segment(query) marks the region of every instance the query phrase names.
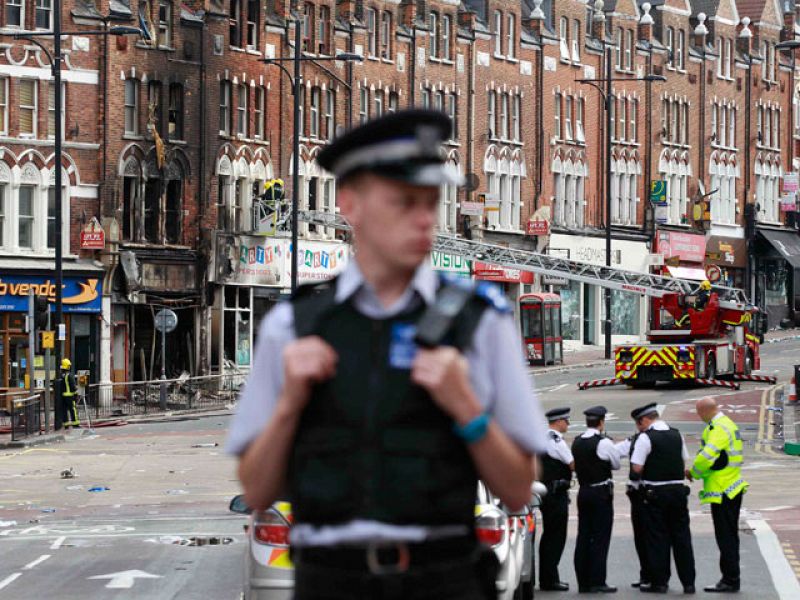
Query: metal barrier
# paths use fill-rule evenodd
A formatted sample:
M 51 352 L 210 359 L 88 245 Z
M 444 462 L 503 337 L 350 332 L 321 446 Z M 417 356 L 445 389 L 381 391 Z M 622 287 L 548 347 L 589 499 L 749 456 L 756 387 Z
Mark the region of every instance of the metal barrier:
M 108 384 L 93 384 L 86 387 L 86 402 L 89 410 L 96 419 L 152 414 L 167 411 L 183 411 L 222 408 L 235 401 L 246 376 L 243 372 L 230 374 L 190 377 L 182 377 L 166 380 L 156 380 L 133 382 L 119 382 Z
M 12 441 L 16 441 L 33 435 L 37 435 L 41 433 L 42 414 L 42 398 L 40 393 L 23 398 L 17 398 L 12 401 L 11 412 L 11 427 Z

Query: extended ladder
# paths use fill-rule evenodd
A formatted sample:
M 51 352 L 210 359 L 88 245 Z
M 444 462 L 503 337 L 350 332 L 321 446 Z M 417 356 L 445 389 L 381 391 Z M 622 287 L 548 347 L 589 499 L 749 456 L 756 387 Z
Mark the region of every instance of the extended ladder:
M 684 280 L 570 260 L 529 251 L 505 247 L 480 241 L 469 240 L 446 234 L 436 234 L 434 242 L 434 251 L 492 264 L 497 266 L 553 276 L 622 291 L 658 297 L 668 293 L 689 294 L 696 289 L 698 283 Z M 342 216 L 318 211 L 300 211 L 299 220 L 317 225 L 349 231 L 351 227 Z M 743 310 L 748 301 L 741 289 L 714 286 L 714 291 L 718 293 L 721 306 Z

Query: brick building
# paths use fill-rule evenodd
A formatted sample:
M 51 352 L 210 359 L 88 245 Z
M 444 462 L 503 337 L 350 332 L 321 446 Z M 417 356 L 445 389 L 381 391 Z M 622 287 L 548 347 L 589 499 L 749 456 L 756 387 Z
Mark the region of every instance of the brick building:
M 797 206 L 790 206 L 800 153 L 795 58 L 775 44 L 797 37 L 796 9 L 776 0 L 609 0 L 602 4 L 575 0 L 311 0 L 192 0 L 75 0 L 66 4 L 62 26 L 69 31 L 131 24 L 147 30 L 149 39 L 71 35 L 64 39 L 65 273 L 73 286 L 95 278 L 98 299 L 69 317 L 68 353 L 80 367 L 97 364 L 95 380 L 116 381 L 150 378 L 159 373 L 161 358 L 152 325 L 154 311 L 166 306 L 178 312 L 179 328 L 167 337 L 168 375 L 248 369 L 261 315 L 289 289 L 291 251 L 278 211 L 260 200 L 266 182 L 280 176 L 290 197 L 292 165 L 299 164 L 299 207 L 335 213 L 335 181 L 315 163 L 320 147 L 342 128 L 409 105 L 438 107 L 452 116 L 456 133 L 446 145 L 447 159 L 470 179 L 468 188 L 442 190 L 440 230 L 600 264 L 605 263 L 605 178 L 608 165 L 613 265 L 698 278 L 713 263 L 724 281 L 752 290 L 755 301 L 768 308 L 772 326 L 799 314 Z M 45 283 L 52 267 L 52 133 L 50 73 L 43 53 L 8 34 L 49 26 L 50 2 L 0 2 L 0 189 L 2 193 L 2 282 Z M 563 333 L 569 345 L 600 343 L 604 315 L 603 296 L 598 286 L 560 283 L 492 265 L 433 255 L 433 265 L 501 283 L 515 304 L 520 294 L 552 285 L 564 301 Z M 346 265 L 350 252 L 333 229 L 300 224 L 300 282 L 327 277 Z M 615 292 L 612 297 L 616 341 L 637 338 L 646 329 L 648 316 L 643 298 Z M 270 58 L 289 58 L 293 53 L 296 15 L 303 49 L 299 155 L 293 156 L 291 79 Z M 3 353 L 2 385 L 18 385 L 13 370 L 24 345 L 16 303 L 0 317 Z M 95 217 L 104 225 L 108 242 L 105 252 L 80 251 L 80 231 Z M 611 128 L 605 130 L 605 67 L 612 73 Z M 538 237 L 525 235 L 529 220 L 548 220 L 551 233 Z M 663 201 L 650 202 L 652 181 L 663 182 Z M 342 51 L 363 56 L 361 63 L 334 59 Z M 611 139 L 611 156 L 604 155 L 606 135 Z

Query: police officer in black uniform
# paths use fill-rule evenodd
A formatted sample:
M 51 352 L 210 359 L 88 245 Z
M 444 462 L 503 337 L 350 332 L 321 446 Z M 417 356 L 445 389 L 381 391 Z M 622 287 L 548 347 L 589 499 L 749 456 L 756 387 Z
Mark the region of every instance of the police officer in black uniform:
M 606 583 L 608 553 L 613 523 L 613 486 L 612 471 L 620 468 L 619 454 L 611 439 L 604 435 L 604 426 L 607 409 L 602 406 L 596 406 L 585 410 L 587 430 L 574 440 L 572 447 L 575 463 L 575 469 L 580 486 L 578 496 L 578 531 L 574 559 L 574 563 L 580 593 L 615 593 L 618 589 Z
M 496 560 L 491 549 L 479 547 L 474 529 L 474 509 L 478 477 L 513 511 L 529 504 L 535 455 L 545 450 L 544 419 L 530 384 L 510 308 L 499 289 L 466 280 L 442 280 L 431 270 L 430 259 L 441 185 L 458 184 L 461 176 L 445 163 L 442 143 L 451 137 L 451 119 L 439 111 L 409 110 L 386 115 L 344 134 L 318 154 L 318 165 L 337 176 L 337 205 L 353 229 L 354 258 L 333 282 L 301 288 L 291 301 L 274 307 L 261 325 L 255 362 L 231 427 L 227 449 L 240 457 L 239 472 L 248 505 L 263 511 L 286 490 L 295 516 L 291 534 L 296 600 L 372 599 L 381 600 L 476 600 L 495 597 Z
M 652 403 L 639 408 L 630 413 L 642 430 L 634 445 L 630 460 L 632 472 L 640 477 L 644 496 L 643 513 L 645 521 L 644 536 L 647 549 L 648 572 L 650 576 L 650 584 L 640 586 L 640 591 L 652 593 L 667 593 L 670 574 L 670 547 L 674 558 L 679 577 L 686 593 L 695 594 L 695 569 L 688 508 L 689 487 L 685 483 L 685 461 L 689 456 L 681 433 L 660 419 L 656 404 Z
M 631 518 L 635 548 L 640 567 L 639 572 L 639 580 L 631 584 L 635 589 L 643 585 L 649 585 L 650 577 L 647 572 L 648 566 L 646 555 L 647 548 L 644 534 L 645 520 L 643 513 L 644 497 L 640 475 L 629 468 L 629 477 L 626 492 L 630 502 Z M 626 457 L 630 460 L 636 440 L 643 430 L 643 427 L 639 421 L 635 421 L 638 433 L 616 444 L 617 449 L 621 457 Z M 634 410 L 631 414 L 633 418 Z
M 566 543 L 569 506 L 569 489 L 575 465 L 572 453 L 562 436 L 567 432 L 569 424 L 570 407 L 552 409 L 546 413 L 550 428 L 548 432 L 547 451 L 541 457 L 542 472 L 541 481 L 547 488 L 547 493 L 542 500 L 540 508 L 542 514 L 544 530 L 539 543 L 539 586 L 542 591 L 568 591 L 569 585 L 559 579 L 558 566 Z

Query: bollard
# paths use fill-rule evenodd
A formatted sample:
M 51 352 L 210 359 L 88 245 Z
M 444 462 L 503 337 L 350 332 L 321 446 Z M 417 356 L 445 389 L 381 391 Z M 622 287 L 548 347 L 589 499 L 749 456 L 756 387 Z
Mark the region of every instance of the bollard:
M 800 378 L 800 365 L 794 365 L 794 372 L 788 389 L 787 402 L 792 403 L 797 403 L 797 383 Z

